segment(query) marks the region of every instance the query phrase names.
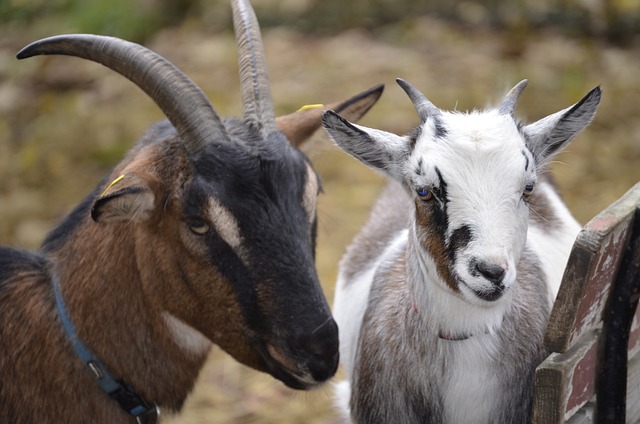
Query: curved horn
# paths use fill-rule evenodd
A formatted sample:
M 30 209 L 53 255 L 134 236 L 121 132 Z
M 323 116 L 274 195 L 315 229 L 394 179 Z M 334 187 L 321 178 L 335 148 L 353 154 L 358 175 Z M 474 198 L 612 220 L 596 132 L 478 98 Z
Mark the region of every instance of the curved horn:
M 73 34 L 50 37 L 34 42 L 22 49 L 17 56 L 19 60 L 37 55 L 48 55 L 57 54 L 81 57 L 101 64 L 128 78 L 144 91 L 153 99 L 177 130 L 183 141 L 188 154 L 193 157 L 203 150 L 207 144 L 214 142 L 230 142 L 229 137 L 220 119 L 207 98 L 197 85 L 166 59 L 146 48 L 117 38 L 84 34 Z
M 398 77 L 396 81 L 409 97 L 414 105 L 422 123 L 426 122 L 427 118 L 430 116 L 437 116 L 441 114 L 441 111 L 426 98 L 422 93 L 409 83 Z
M 247 0 L 232 0 L 233 18 L 239 57 L 240 80 L 245 120 L 259 128 L 264 137 L 273 131 L 277 131 L 274 107 L 269 84 L 269 80 L 259 26 L 253 9 Z
M 503 115 L 511 115 L 513 118 L 515 115 L 515 109 L 519 98 L 521 94 L 528 84 L 528 80 L 524 79 L 516 85 L 508 92 L 499 108 L 499 113 Z

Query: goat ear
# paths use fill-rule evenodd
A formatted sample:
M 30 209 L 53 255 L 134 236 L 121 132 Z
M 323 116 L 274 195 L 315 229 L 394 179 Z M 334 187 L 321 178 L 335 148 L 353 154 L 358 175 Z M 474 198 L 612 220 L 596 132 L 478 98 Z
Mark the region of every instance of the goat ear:
M 563 149 L 576 135 L 590 123 L 595 115 L 596 111 L 601 99 L 601 88 L 598 86 L 592 90 L 582 99 L 577 103 L 570 107 L 548 116 L 524 127 L 523 130 L 525 135 L 527 146 L 534 156 L 538 165 L 543 165 L 556 153 Z
M 155 195 L 144 179 L 139 177 L 134 174 L 124 174 L 115 179 L 106 187 L 95 201 L 91 210 L 91 217 L 96 222 L 111 222 L 128 221 L 139 222 L 147 220 L 151 215 L 154 208 Z
M 276 118 L 276 124 L 279 130 L 283 132 L 292 145 L 297 147 L 310 138 L 320 127 L 323 113 L 328 110 L 333 110 L 339 113 L 344 117 L 352 121 L 357 121 L 363 117 L 378 100 L 383 92 L 384 86 L 382 83 L 344 101 L 334 103 L 327 105 L 315 105 L 305 106 L 294 113 Z
M 363 163 L 390 176 L 401 179 L 401 167 L 408 153 L 407 139 L 395 134 L 375 129 L 368 128 L 353 124 L 333 111 L 326 111 L 323 116 L 323 126 L 333 140 L 345 151 Z

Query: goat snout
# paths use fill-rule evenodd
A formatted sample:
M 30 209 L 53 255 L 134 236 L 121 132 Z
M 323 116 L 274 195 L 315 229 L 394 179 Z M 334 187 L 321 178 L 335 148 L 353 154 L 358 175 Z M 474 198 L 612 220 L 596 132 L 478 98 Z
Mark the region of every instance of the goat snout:
M 294 340 L 294 349 L 304 353 L 307 358 L 307 368 L 313 379 L 320 382 L 328 379 L 334 375 L 337 370 L 339 359 L 339 352 L 338 329 L 336 322 L 330 317 L 322 324 L 310 333 L 301 334 Z
M 502 285 L 507 268 L 506 264 L 503 265 L 488 261 L 476 260 L 474 266 L 474 271 L 482 276 L 495 285 L 498 286 Z
M 305 390 L 317 386 L 332 377 L 337 371 L 339 359 L 338 340 L 338 328 L 334 320 L 330 317 L 322 324 L 311 331 L 305 330 L 293 335 L 285 346 L 270 344 L 266 346 L 268 355 L 278 364 L 272 374 L 292 388 Z
M 475 277 L 481 277 L 490 283 L 490 285 L 484 284 L 479 287 L 473 288 L 475 295 L 480 299 L 491 302 L 500 299 L 508 286 L 507 277 L 509 267 L 506 262 L 502 262 L 489 260 L 485 260 L 474 258 L 469 265 L 470 274 Z

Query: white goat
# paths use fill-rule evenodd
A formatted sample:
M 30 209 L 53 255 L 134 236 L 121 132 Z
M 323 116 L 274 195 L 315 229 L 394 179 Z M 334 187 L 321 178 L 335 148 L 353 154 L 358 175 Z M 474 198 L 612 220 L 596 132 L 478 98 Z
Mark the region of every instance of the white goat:
M 579 227 L 543 171 L 549 160 L 592 120 L 601 97 L 600 87 L 594 89 L 577 104 L 525 126 L 513 119 L 517 99 L 526 85 L 526 80 L 513 87 L 498 109 L 465 113 L 441 111 L 407 82 L 397 81 L 410 97 L 422 122 L 410 135 L 403 136 L 355 125 L 329 110 L 322 119 L 326 129 L 340 147 L 365 164 L 388 175 L 392 180 L 374 207 L 368 222 L 343 257 L 335 296 L 334 315 L 340 329 L 340 353 L 349 382 L 338 383 L 337 392 L 341 406 L 355 423 L 524 423 L 530 419 L 534 370 L 545 356 L 542 340 L 550 308 L 557 291 L 568 256 Z

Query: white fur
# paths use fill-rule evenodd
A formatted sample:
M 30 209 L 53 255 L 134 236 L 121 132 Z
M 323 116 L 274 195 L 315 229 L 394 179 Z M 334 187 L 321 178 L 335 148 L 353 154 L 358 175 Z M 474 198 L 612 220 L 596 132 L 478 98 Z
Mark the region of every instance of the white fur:
M 549 285 L 550 295 L 550 304 L 553 304 L 559 288 L 569 256 L 571 250 L 566 247 L 572 246 L 581 228 L 580 224 L 574 218 L 566 206 L 552 187 L 547 183 L 538 185 L 540 186 L 535 189 L 543 191 L 551 202 L 553 210 L 562 224 L 559 229 L 557 229 L 551 234 L 533 225 L 530 226 L 527 241 L 532 247 L 535 252 L 540 252 L 539 257 Z
M 185 353 L 197 356 L 207 354 L 212 345 L 211 341 L 198 331 L 170 313 L 165 311 L 163 313 L 163 317 L 173 337 L 175 342 Z
M 352 374 L 354 360 L 356 353 L 358 336 L 368 301 L 374 274 L 383 261 L 390 256 L 394 256 L 394 252 L 405 247 L 408 231 L 406 230 L 399 233 L 377 260 L 370 268 L 362 270 L 354 280 L 346 281 L 343 274 L 339 274 L 336 286 L 337 286 L 334 301 L 333 316 L 339 328 L 339 344 L 341 363 L 348 375 Z

